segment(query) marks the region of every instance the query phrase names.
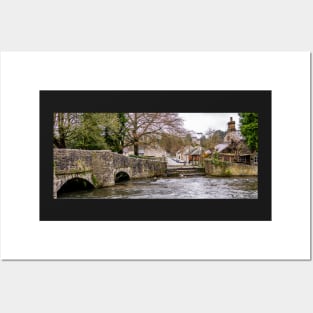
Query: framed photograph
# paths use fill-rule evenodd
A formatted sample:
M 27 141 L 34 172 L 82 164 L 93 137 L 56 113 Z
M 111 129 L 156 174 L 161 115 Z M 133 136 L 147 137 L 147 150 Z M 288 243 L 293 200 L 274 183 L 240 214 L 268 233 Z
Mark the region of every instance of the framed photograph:
M 311 260 L 310 226 L 311 146 L 310 52 L 2 52 L 0 56 L 1 64 L 1 201 L 0 240 L 1 258 L 7 260 L 289 260 Z
M 40 220 L 191 220 L 271 220 L 271 91 L 40 91 Z M 247 131 L 242 135 L 245 126 Z

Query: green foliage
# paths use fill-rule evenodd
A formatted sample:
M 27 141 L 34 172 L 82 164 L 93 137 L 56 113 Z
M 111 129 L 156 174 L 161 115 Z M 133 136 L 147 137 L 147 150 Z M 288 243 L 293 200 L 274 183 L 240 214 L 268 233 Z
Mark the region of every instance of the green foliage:
M 231 170 L 228 168 L 224 170 L 224 176 L 227 176 L 228 177 L 232 175 Z
M 110 148 L 113 152 L 117 152 L 121 154 L 123 153 L 124 140 L 126 132 L 126 125 L 127 119 L 125 115 L 125 113 L 116 113 L 117 115 L 117 124 L 115 124 L 111 126 L 106 127 L 104 133 L 104 138 L 106 143 Z
M 258 151 L 258 113 L 239 113 L 240 119 L 240 129 L 241 133 L 244 137 L 248 146 L 251 151 Z
M 218 155 L 219 155 L 217 151 L 216 150 L 213 154 L 212 159 L 211 161 L 213 165 L 219 167 L 221 170 L 221 174 L 219 175 L 227 177 L 232 176 L 231 170 L 228 167 L 228 163 L 224 161 L 219 160 Z
M 68 143 L 68 147 L 71 148 L 91 150 L 95 150 L 108 149 L 108 147 L 102 134 L 103 132 L 104 113 L 82 113 L 80 119 L 80 123 L 73 128 L 72 135 Z
M 148 158 L 144 156 L 131 154 L 132 155 L 128 155 L 128 157 L 133 158 L 144 159 Z
M 107 149 L 116 152 L 122 153 L 123 149 L 123 142 L 125 134 L 125 130 L 126 118 L 124 113 L 98 113 L 92 112 L 90 113 L 54 113 L 54 128 L 53 141 L 55 146 L 59 148 L 67 148 L 93 150 L 100 150 Z
M 94 186 L 97 187 L 98 183 L 98 181 L 95 175 L 93 173 L 91 177 L 91 178 Z
M 221 163 L 221 161 L 219 159 L 219 155 L 217 151 L 214 151 L 212 157 L 212 164 L 215 165 L 220 165 Z

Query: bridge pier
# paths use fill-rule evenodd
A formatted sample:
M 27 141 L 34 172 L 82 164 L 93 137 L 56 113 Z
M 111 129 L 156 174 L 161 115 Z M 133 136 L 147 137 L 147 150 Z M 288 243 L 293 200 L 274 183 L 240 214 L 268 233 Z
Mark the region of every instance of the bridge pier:
M 59 190 L 62 185 L 62 180 L 57 178 L 58 177 L 54 176 L 53 191 L 53 199 L 57 199 L 57 191 Z

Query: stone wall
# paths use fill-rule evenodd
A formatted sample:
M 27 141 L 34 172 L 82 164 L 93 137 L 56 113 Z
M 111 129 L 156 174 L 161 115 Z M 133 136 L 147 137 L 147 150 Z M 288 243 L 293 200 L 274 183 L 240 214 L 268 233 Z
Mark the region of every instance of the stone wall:
M 209 159 L 205 159 L 204 162 L 205 170 L 206 174 L 213 176 L 257 176 L 258 174 L 258 166 L 254 165 L 250 165 L 239 163 L 222 162 L 222 161 L 213 162 L 213 161 Z
M 132 158 L 106 150 L 89 150 L 67 149 L 53 149 L 55 181 L 61 177 L 69 174 L 79 176 L 87 172 L 91 173 L 91 179 L 93 184 L 96 188 L 115 185 L 115 177 L 118 172 L 126 172 L 131 179 L 152 177 L 157 176 L 166 176 L 166 163 L 158 161 Z
M 54 168 L 56 172 L 67 172 L 91 169 L 92 165 L 92 157 L 89 151 L 85 150 L 71 149 L 53 149 Z

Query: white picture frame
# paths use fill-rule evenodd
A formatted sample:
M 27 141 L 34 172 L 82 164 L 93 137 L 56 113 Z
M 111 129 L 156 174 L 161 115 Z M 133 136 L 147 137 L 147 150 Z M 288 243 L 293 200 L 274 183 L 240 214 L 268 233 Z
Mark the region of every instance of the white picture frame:
M 153 260 L 307 260 L 311 258 L 310 241 L 310 52 L 1 52 L 1 258 L 18 260 L 25 259 L 42 259 Z M 39 221 L 39 90 L 272 90 L 272 221 L 248 222 L 199 222 L 195 221 L 173 222 L 168 221 L 132 222 L 105 221 L 91 222 Z

